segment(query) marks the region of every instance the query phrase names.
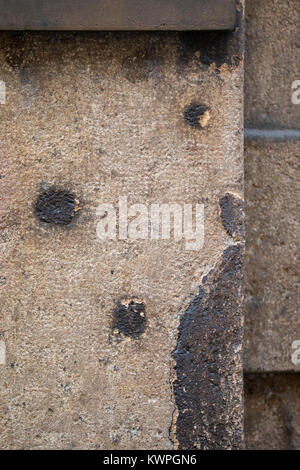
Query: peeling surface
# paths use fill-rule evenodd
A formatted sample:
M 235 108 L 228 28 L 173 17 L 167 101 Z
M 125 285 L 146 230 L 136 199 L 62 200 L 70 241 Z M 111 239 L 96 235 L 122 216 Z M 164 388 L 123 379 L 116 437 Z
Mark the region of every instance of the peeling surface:
M 175 368 L 177 376 L 174 382 L 174 390 L 178 413 L 176 424 L 176 435 L 180 449 L 240 449 L 243 444 L 243 419 L 240 406 L 242 394 L 242 363 L 241 359 L 242 341 L 242 314 L 241 305 L 243 250 L 241 245 L 234 245 L 227 248 L 224 252 L 220 263 L 203 278 L 199 293 L 182 316 L 180 323 L 177 349 L 172 353 L 176 363 Z
M 227 193 L 222 197 L 220 198 L 219 202 L 221 210 L 221 220 L 224 228 L 228 234 L 236 240 L 240 240 L 244 235 L 244 222 L 245 218 L 244 211 L 244 201 L 238 196 L 232 193 Z

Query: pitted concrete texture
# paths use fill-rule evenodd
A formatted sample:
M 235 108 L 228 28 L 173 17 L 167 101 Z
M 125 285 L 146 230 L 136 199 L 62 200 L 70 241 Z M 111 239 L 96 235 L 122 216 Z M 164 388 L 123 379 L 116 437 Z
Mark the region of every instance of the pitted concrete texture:
M 300 407 L 299 396 L 300 378 L 299 374 L 294 374 L 283 373 L 279 374 L 250 374 L 245 376 L 245 438 L 247 450 L 300 450 Z
M 246 211 L 246 241 L 245 284 L 246 298 L 244 368 L 248 371 L 300 371 L 300 365 L 296 355 L 296 347 L 293 343 L 300 340 L 300 323 L 298 303 L 299 295 L 299 183 L 299 170 L 300 140 L 279 142 L 257 141 L 247 142 L 245 155 L 246 183 L 245 191 Z
M 262 0 L 248 0 L 246 4 L 246 44 L 245 67 L 245 122 L 247 127 L 300 128 L 299 105 L 292 104 L 292 85 L 294 81 L 299 80 L 300 74 L 299 54 L 300 42 L 299 30 L 300 18 L 300 0 L 291 0 L 287 1 L 277 0 L 268 1 Z
M 232 44 L 242 39 L 230 33 L 178 34 L 174 33 L 0 33 L 0 77 L 7 85 L 6 105 L 0 106 L 1 162 L 1 322 L 0 333 L 6 347 L 6 366 L 0 365 L 1 387 L 1 410 L 0 417 L 1 447 L 5 449 L 168 449 L 182 446 L 176 430 L 178 412 L 172 384 L 176 378 L 172 353 L 176 348 L 180 318 L 193 298 L 198 295 L 203 276 L 221 263 L 224 250 L 236 243 L 222 225 L 219 201 L 228 192 L 243 198 L 243 64 L 242 51 L 231 56 Z M 98 240 L 96 227 L 108 214 L 97 210 L 100 203 L 119 204 L 119 196 L 128 197 L 128 208 L 136 202 L 149 206 L 154 203 L 205 204 L 205 246 L 197 250 L 186 250 L 185 240 Z M 218 385 L 220 400 L 227 383 L 234 388 L 234 403 L 228 403 L 226 430 L 234 433 L 234 447 L 242 438 L 242 374 L 240 344 L 235 344 L 226 380 Z M 185 111 L 189 105 L 205 106 L 209 112 L 199 127 L 185 122 Z M 208 43 L 214 44 L 218 54 L 217 65 L 210 48 L 210 56 L 203 54 Z M 237 332 L 241 331 L 242 315 L 233 315 Z M 233 442 L 226 440 L 226 448 L 233 448 Z M 237 421 L 230 422 L 233 408 Z M 196 438 L 190 446 L 199 446 Z

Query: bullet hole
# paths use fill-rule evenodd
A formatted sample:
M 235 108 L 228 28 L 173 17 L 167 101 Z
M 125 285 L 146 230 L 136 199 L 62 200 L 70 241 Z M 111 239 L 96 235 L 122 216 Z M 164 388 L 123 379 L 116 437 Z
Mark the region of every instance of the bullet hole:
M 35 213 L 41 222 L 47 223 L 53 225 L 66 225 L 70 224 L 79 209 L 79 201 L 70 193 L 66 191 L 61 191 L 49 190 L 42 193 L 38 198 L 35 207 Z
M 121 333 L 132 338 L 136 338 L 140 336 L 144 332 L 146 327 L 145 303 L 138 299 L 126 299 L 119 302 L 114 311 L 114 328 L 118 330 Z
M 202 129 L 207 126 L 208 123 L 210 118 L 210 114 L 208 108 L 204 105 L 191 104 L 185 108 L 184 111 L 184 120 L 186 124 L 190 125 L 190 126 L 198 129 Z

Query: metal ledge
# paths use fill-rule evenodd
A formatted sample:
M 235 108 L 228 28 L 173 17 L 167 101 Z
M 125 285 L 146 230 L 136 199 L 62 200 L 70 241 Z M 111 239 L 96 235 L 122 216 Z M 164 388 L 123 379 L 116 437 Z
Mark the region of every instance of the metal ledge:
M 125 30 L 129 31 L 142 30 L 154 31 L 159 30 L 230 30 L 234 29 L 236 18 L 236 0 L 0 0 L 0 30 L 42 30 L 55 31 L 60 30 L 87 31 L 91 30 L 98 31 L 106 31 Z

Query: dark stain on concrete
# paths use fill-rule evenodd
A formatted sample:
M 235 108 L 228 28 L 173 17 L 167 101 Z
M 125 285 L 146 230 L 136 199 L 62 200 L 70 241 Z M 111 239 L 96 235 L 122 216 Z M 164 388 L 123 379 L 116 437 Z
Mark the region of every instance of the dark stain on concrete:
M 30 82 L 30 80 L 27 67 L 20 67 L 20 72 L 19 70 L 21 85 L 25 86 L 29 84 Z
M 191 31 L 187 31 L 178 33 L 179 40 L 178 51 L 178 69 L 185 65 L 190 65 L 191 61 L 195 60 L 205 69 L 215 63 L 218 69 L 225 64 L 232 68 L 239 66 L 243 58 L 244 42 L 243 36 L 244 32 L 243 13 L 243 8 L 239 1 L 237 7 L 237 19 L 236 26 L 234 31 L 201 31 L 197 32 Z
M 62 190 L 58 191 L 51 189 L 40 194 L 35 205 L 35 214 L 40 221 L 52 225 L 67 225 L 71 223 L 79 208 L 79 202 L 72 193 Z
M 221 220 L 224 228 L 228 234 L 232 237 L 237 240 L 241 239 L 244 235 L 244 201 L 239 197 L 231 193 L 227 193 L 222 197 L 220 198 L 219 203 L 221 210 Z
M 8 32 L 0 34 L 0 44 L 2 51 L 3 49 L 5 59 L 7 63 L 11 68 L 16 69 L 21 68 L 25 61 L 25 55 L 24 51 L 26 42 L 26 34 L 23 32 Z
M 157 35 L 142 35 L 138 43 L 142 43 L 141 47 L 137 50 L 133 51 L 126 57 L 122 60 L 122 71 L 127 79 L 128 80 L 133 83 L 146 80 L 153 79 L 155 83 L 158 83 L 160 76 L 162 56 L 161 45 Z
M 200 117 L 206 112 L 208 108 L 204 105 L 191 104 L 185 108 L 184 111 L 184 121 L 190 126 L 198 129 L 202 129 L 202 127 L 200 121 Z
M 130 300 L 123 300 L 119 301 L 114 311 L 114 323 L 113 327 L 121 333 L 134 339 L 140 336 L 145 331 L 147 322 L 146 318 L 145 307 L 144 302 L 134 299 Z
M 203 278 L 199 294 L 191 303 L 181 318 L 177 347 L 173 354 L 175 361 L 176 378 L 174 382 L 174 391 L 178 414 L 176 425 L 176 436 L 180 449 L 239 449 L 242 445 L 243 428 L 242 403 L 242 366 L 240 352 L 242 341 L 242 314 L 241 310 L 242 296 L 242 280 L 243 246 L 238 244 L 228 247 L 223 253 L 222 258 L 218 266 L 210 271 L 208 275 Z

